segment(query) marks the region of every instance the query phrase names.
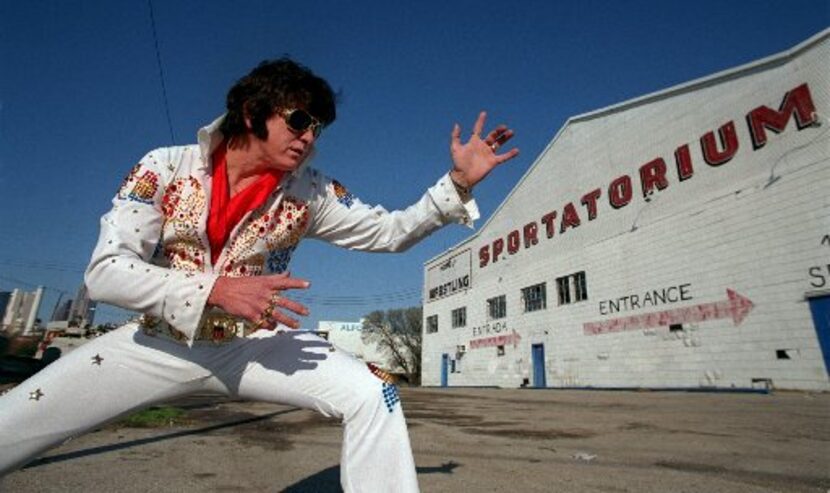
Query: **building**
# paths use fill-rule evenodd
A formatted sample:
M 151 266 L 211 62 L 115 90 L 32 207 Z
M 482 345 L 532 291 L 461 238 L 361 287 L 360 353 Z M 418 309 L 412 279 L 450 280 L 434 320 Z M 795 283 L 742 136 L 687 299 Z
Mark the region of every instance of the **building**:
M 69 311 L 67 320 L 73 325 L 77 324 L 78 328 L 93 324 L 97 302 L 91 300 L 88 295 L 88 290 L 84 283 L 81 283 L 75 297 L 72 301 Z
M 779 55 L 569 119 L 503 202 L 475 235 L 425 263 L 423 366 L 423 385 L 481 385 L 574 388 L 775 388 L 827 390 L 830 349 L 830 141 L 830 29 Z
M 377 366 L 392 373 L 401 373 L 401 369 L 390 356 L 380 349 L 376 343 L 368 343 L 363 340 L 364 329 L 362 320 L 358 322 L 326 321 L 319 321 L 317 333 L 326 339 L 339 349 L 349 352 L 359 359 Z
M 8 299 L 2 319 L 2 331 L 12 335 L 31 336 L 38 328 L 36 324 L 38 321 L 37 316 L 43 296 L 44 288 L 39 286 L 34 292 L 25 292 L 18 289 L 14 289 Z
M 0 291 L 0 322 L 4 318 L 7 306 L 8 306 L 12 293 L 8 291 Z

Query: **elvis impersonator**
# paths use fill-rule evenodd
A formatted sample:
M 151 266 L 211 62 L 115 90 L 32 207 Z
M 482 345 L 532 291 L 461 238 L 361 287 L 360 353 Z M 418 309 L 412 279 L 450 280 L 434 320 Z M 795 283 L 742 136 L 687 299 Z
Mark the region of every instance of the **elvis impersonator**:
M 486 115 L 479 114 L 469 141 L 462 143 L 457 123 L 451 132 L 452 169 L 408 209 L 391 212 L 364 204 L 338 182 L 304 165 L 324 127 L 336 120 L 335 97 L 328 83 L 288 57 L 262 63 L 229 89 L 226 114 L 198 132 L 198 145 L 164 148 L 148 152 L 125 178 L 101 222 L 100 236 L 84 278 L 92 298 L 144 314 L 139 322 L 131 322 L 72 351 L 0 398 L 0 475 L 15 470 L 49 448 L 126 413 L 195 392 L 213 392 L 241 398 L 282 403 L 316 410 L 345 423 L 341 457 L 341 483 L 345 492 L 418 491 L 417 477 L 404 418 L 396 388 L 381 369 L 369 366 L 312 334 L 293 331 L 300 323 L 290 314 L 307 315 L 309 309 L 288 297 L 288 290 L 309 288 L 309 281 L 287 275 L 287 265 L 301 237 L 317 238 L 345 248 L 379 252 L 402 251 L 447 223 L 469 224 L 479 216 L 469 191 L 496 166 L 517 156 L 518 149 L 497 153 L 514 132 L 502 125 L 482 136 Z

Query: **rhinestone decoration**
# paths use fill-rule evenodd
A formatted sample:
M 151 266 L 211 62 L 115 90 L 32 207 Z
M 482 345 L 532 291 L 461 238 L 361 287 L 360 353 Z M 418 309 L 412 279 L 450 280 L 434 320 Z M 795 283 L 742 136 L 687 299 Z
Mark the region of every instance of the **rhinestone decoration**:
M 36 389 L 36 390 L 29 393 L 29 400 L 39 401 L 41 397 L 45 395 L 41 390 L 40 388 Z
M 98 354 L 95 355 L 95 356 L 91 358 L 93 366 L 94 365 L 101 366 L 101 362 L 105 359 Z
M 400 400 L 397 388 L 395 385 L 384 382 L 382 391 L 385 405 L 390 413 L 393 412 L 394 406 L 401 401 Z
M 339 202 L 348 208 L 352 206 L 355 198 L 341 183 L 335 180 L 332 180 L 333 189 L 338 201 Z
M 368 368 L 376 377 L 380 379 L 386 383 L 392 384 L 396 383 L 396 378 L 389 373 L 381 369 L 372 363 L 367 363 Z

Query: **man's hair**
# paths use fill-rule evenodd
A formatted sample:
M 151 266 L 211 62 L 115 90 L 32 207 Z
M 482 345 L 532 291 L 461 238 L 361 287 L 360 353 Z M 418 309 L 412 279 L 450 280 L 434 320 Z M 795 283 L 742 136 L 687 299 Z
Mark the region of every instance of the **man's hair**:
M 313 73 L 306 67 L 285 56 L 276 60 L 265 60 L 235 84 L 228 92 L 226 102 L 227 114 L 219 129 L 227 139 L 246 134 L 248 130 L 245 121 L 246 117 L 250 119 L 252 133 L 260 139 L 265 140 L 268 136 L 266 121 L 280 109 L 301 107 L 318 119 L 325 127 L 336 119 L 335 95 L 327 82 Z

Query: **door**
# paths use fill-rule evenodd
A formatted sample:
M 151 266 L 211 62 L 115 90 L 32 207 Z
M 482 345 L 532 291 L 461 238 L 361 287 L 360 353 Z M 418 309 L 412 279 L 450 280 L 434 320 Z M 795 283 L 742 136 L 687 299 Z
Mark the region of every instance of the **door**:
M 449 354 L 442 354 L 441 373 L 441 387 L 448 387 L 448 378 Z
M 533 381 L 533 386 L 537 388 L 546 388 L 546 377 L 544 361 L 544 344 L 533 344 L 532 347 Z
M 809 303 L 823 358 L 825 366 L 825 371 L 830 375 L 830 295 L 809 298 Z

